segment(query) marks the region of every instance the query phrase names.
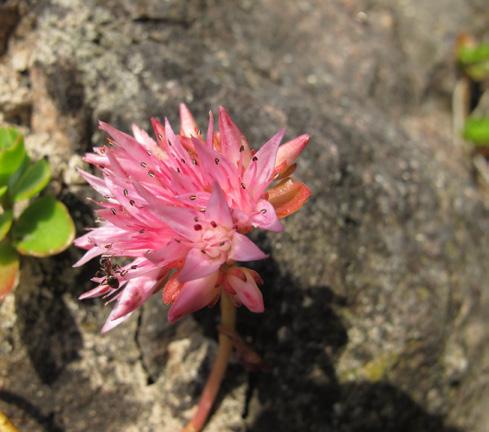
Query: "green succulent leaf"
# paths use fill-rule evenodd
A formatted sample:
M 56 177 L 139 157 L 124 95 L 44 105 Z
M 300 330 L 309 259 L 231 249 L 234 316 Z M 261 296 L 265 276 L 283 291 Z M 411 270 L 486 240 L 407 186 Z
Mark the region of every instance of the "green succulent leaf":
M 0 300 L 3 300 L 6 295 L 10 293 L 17 283 L 19 275 L 19 257 L 15 249 L 7 242 L 5 241 L 0 242 Z
M 0 198 L 2 198 L 5 194 L 7 191 L 7 186 L 0 186 Z
M 10 187 L 10 194 L 14 202 L 15 201 L 19 201 L 31 198 L 38 194 L 48 183 L 51 177 L 51 171 L 48 162 L 45 160 L 39 160 L 29 165 L 15 183 Z
M 475 146 L 482 147 L 489 147 L 489 118 L 468 118 L 465 123 L 463 134 L 463 137 L 467 140 L 472 142 Z
M 19 253 L 38 257 L 44 257 L 53 255 L 61 252 L 67 248 L 74 239 L 75 229 L 73 221 L 65 205 L 51 196 L 45 196 L 34 201 L 25 209 L 16 222 L 12 230 L 14 245 Z
M 5 237 L 9 231 L 12 225 L 13 219 L 13 214 L 12 210 L 6 210 L 1 214 L 0 215 L 0 241 L 2 241 Z
M 0 128 L 0 186 L 7 185 L 9 177 L 18 170 L 26 156 L 23 136 L 19 131 L 14 128 Z
M 489 61 L 489 43 L 482 43 L 475 46 L 462 46 L 458 51 L 458 59 L 462 64 L 467 65 L 471 65 L 487 61 Z

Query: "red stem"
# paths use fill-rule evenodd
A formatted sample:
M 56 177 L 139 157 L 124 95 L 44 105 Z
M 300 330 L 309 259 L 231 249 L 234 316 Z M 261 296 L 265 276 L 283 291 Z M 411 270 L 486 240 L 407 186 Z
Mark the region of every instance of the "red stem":
M 231 339 L 220 331 L 219 338 L 219 346 L 217 355 L 210 374 L 201 396 L 196 412 L 191 420 L 181 432 L 200 432 L 203 428 L 208 418 L 211 409 L 214 403 L 226 371 L 232 349 Z M 221 297 L 221 326 L 227 330 L 233 332 L 235 328 L 236 318 L 236 309 L 229 295 L 223 290 Z

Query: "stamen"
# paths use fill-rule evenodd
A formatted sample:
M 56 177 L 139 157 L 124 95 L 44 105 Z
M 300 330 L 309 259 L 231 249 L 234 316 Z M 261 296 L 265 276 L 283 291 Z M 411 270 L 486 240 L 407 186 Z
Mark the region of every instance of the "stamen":
M 265 209 L 261 209 L 260 212 L 262 214 L 264 214 L 268 211 Z
M 114 215 L 116 215 L 116 211 L 113 207 L 111 210 L 111 213 Z
M 211 221 L 211 223 L 210 223 L 213 228 L 216 228 L 217 227 L 217 223 L 215 221 Z
M 159 139 L 163 139 L 163 135 L 160 133 L 158 133 L 157 136 Z
M 147 166 L 148 165 L 144 162 L 140 162 L 141 167 L 146 168 Z
M 111 249 L 112 248 L 112 244 L 107 244 L 103 247 L 105 247 L 105 249 Z
M 220 161 L 219 158 L 215 158 L 215 160 L 214 160 L 216 165 L 219 165 Z
M 246 187 L 244 183 L 241 183 L 241 185 L 242 189 L 246 190 Z
M 192 195 L 188 198 L 192 201 L 196 200 L 197 196 L 196 195 Z
M 241 145 L 239 151 L 242 152 L 244 151 L 244 145 Z
M 140 229 L 138 232 L 141 234 L 144 234 L 145 232 L 145 230 L 144 229 Z
M 154 172 L 150 170 L 147 174 L 148 174 L 148 176 L 153 178 L 155 177 L 155 173 Z
M 259 159 L 255 156 L 253 156 L 252 161 L 254 162 L 258 160 Z
M 194 226 L 194 230 L 198 231 L 202 230 L 202 225 L 198 224 L 195 224 Z
M 135 205 L 135 201 L 134 200 L 130 200 L 129 202 L 131 206 L 134 206 Z
M 125 197 L 129 196 L 128 195 L 128 190 L 126 189 L 125 188 L 123 192 Z
M 136 265 L 132 265 L 130 268 L 133 270 L 137 269 L 139 267 Z

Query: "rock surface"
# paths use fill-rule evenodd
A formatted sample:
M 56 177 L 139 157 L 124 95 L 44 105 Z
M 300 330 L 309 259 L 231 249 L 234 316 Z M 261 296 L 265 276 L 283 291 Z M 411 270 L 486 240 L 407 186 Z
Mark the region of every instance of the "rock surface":
M 309 132 L 313 139 L 300 164 L 299 175 L 315 192 L 308 206 L 288 220 L 285 234 L 259 238 L 274 258 L 258 265 L 265 280 L 266 313 L 258 317 L 240 309 L 239 330 L 271 366 L 269 372 L 248 374 L 237 362 L 231 366 L 215 413 L 206 431 L 418 431 L 485 432 L 489 423 L 489 297 L 489 207 L 475 186 L 466 156 L 451 133 L 450 94 L 455 78 L 451 50 L 458 31 L 487 29 L 484 1 L 334 0 L 239 2 L 156 0 L 124 1 L 41 0 L 8 2 L 22 17 L 8 39 L 7 52 L 0 59 L 0 121 L 20 125 L 28 134 L 29 151 L 36 156 L 48 155 L 56 177 L 51 187 L 71 209 L 80 231 L 94 222 L 90 207 L 84 200 L 91 192 L 75 172 L 82 154 L 103 138 L 94 127 L 100 118 L 127 130 L 133 121 L 147 127 L 149 116 L 165 114 L 176 124 L 178 102 L 185 101 L 203 125 L 209 109 L 225 105 L 256 147 L 280 127 L 287 127 L 288 136 Z M 0 307 L 0 408 L 24 431 L 176 431 L 188 419 L 207 375 L 215 348 L 216 310 L 204 311 L 171 327 L 166 322 L 165 309 L 156 295 L 136 317 L 104 337 L 98 333 L 107 311 L 99 302 L 78 303 L 77 296 L 89 287 L 94 265 L 71 269 L 80 252 L 72 248 L 60 256 L 44 260 L 23 260 L 21 285 Z

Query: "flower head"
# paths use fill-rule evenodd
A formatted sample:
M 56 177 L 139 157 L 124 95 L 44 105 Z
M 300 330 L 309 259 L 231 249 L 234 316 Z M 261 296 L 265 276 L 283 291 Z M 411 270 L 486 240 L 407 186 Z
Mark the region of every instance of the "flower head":
M 81 295 L 81 299 L 101 296 L 116 303 L 102 330 L 107 332 L 126 319 L 154 293 L 162 289 L 164 302 L 170 305 L 169 320 L 174 321 L 183 316 L 216 302 L 222 289 L 231 294 L 236 304 L 242 304 L 255 313 L 264 311 L 262 295 L 258 287 L 262 281 L 257 273 L 235 263 L 264 259 L 267 255 L 245 235 L 255 227 L 277 232 L 284 229 L 280 219 L 298 210 L 309 197 L 310 191 L 304 184 L 292 179 L 296 159 L 308 143 L 309 137 L 304 134 L 280 146 L 284 134 L 281 130 L 255 152 L 224 109 L 220 108 L 218 122 L 219 130 L 214 132 L 214 120 L 211 112 L 206 138 L 201 133 L 187 107 L 182 104 L 180 108 L 180 134 L 175 134 L 167 119 L 163 124 L 152 118 L 155 139 L 134 124 L 132 137 L 101 121 L 100 128 L 109 135 L 108 145 L 97 147 L 84 160 L 102 170 L 101 178 L 82 170 L 82 175 L 103 198 L 98 204 L 97 214 L 102 224 L 76 240 L 75 244 L 88 251 L 74 266 L 79 266 L 98 256 L 103 255 L 102 273 L 92 279 L 98 286 Z M 111 262 L 113 257 L 129 258 L 130 262 L 122 266 Z

